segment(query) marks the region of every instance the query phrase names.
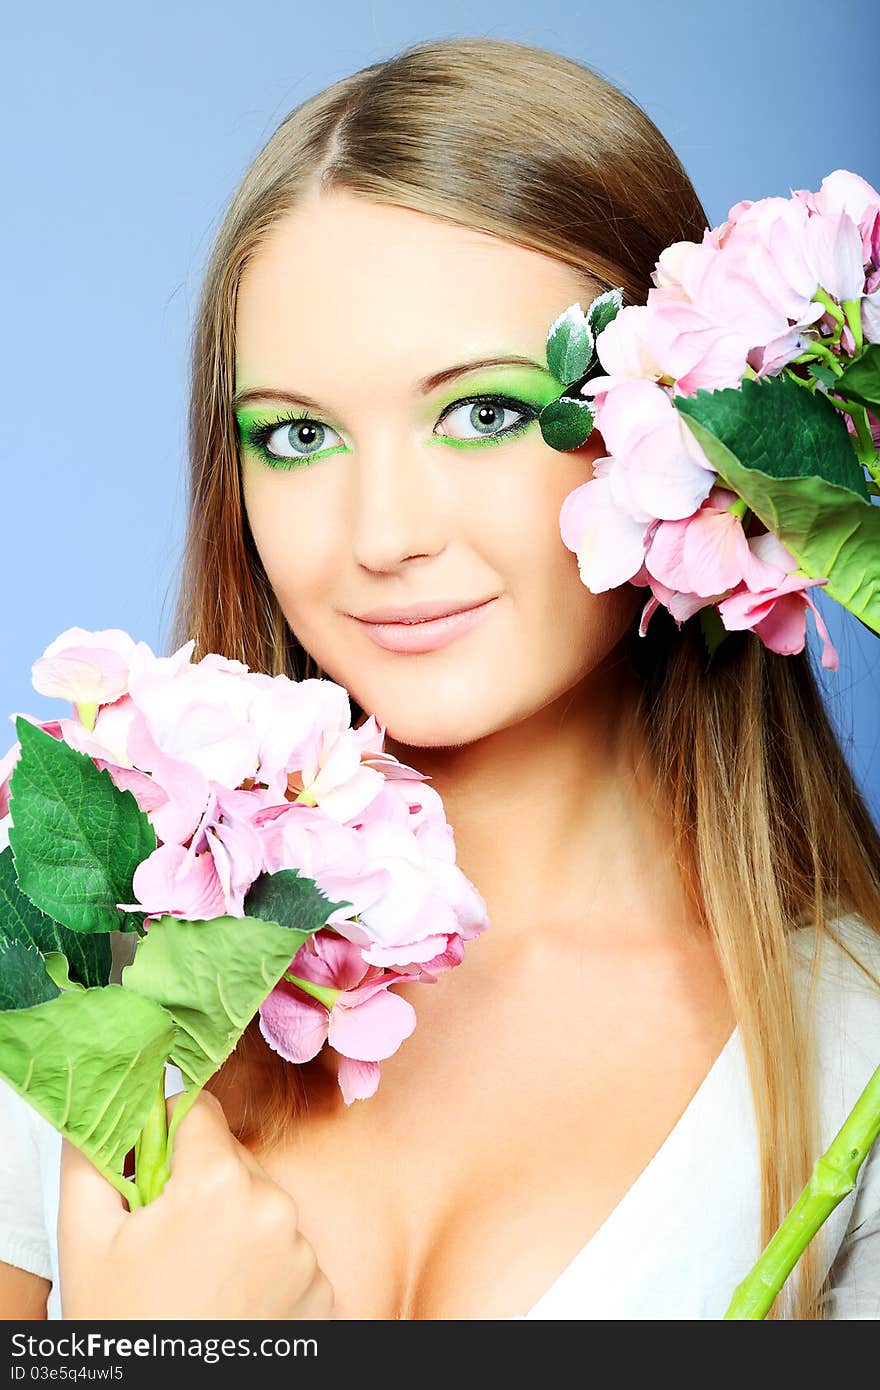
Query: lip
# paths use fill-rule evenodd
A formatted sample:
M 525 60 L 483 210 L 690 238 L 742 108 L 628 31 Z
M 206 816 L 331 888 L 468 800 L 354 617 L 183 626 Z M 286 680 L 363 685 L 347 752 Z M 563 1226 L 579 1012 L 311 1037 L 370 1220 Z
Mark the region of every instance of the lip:
M 380 606 L 359 615 L 353 615 L 366 622 L 388 624 L 415 622 L 442 617 L 475 608 L 488 601 L 488 600 L 426 600 L 419 604 L 407 606 Z
M 376 609 L 371 612 L 384 618 L 386 613 L 409 614 L 408 619 L 395 621 L 377 621 L 373 616 L 353 617 L 376 644 L 385 649 L 398 652 L 423 653 L 445 646 L 480 623 L 499 596 L 495 596 L 467 608 L 449 611 L 448 603 L 423 604 L 420 609 Z M 424 615 L 431 607 L 441 612 L 436 616 L 414 616 L 419 612 Z

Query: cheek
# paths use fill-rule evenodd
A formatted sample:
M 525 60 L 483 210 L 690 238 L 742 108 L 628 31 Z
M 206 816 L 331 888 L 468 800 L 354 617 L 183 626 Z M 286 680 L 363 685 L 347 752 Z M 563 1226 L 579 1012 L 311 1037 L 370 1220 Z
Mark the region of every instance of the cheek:
M 542 451 L 532 475 L 532 487 L 521 493 L 515 518 L 508 517 L 507 533 L 516 540 L 519 555 L 513 570 L 518 603 L 531 612 L 544 631 L 546 641 L 564 663 L 579 671 L 589 668 L 618 642 L 643 606 L 650 591 L 627 583 L 600 594 L 591 593 L 580 577 L 576 554 L 564 544 L 559 525 L 559 513 L 567 495 L 593 477 L 592 463 L 606 451 L 600 437 L 595 435 L 583 449 L 550 455 Z
M 340 539 L 333 532 L 333 511 L 305 478 L 291 479 L 245 463 L 242 473 L 242 486 L 246 513 L 255 544 L 270 583 L 288 620 L 292 623 L 296 615 L 307 611 L 311 602 L 324 593 L 338 567 Z
M 512 574 L 518 574 L 526 590 L 543 600 L 583 607 L 583 595 L 589 595 L 579 576 L 576 555 L 563 542 L 559 522 L 560 512 L 566 497 L 592 477 L 592 454 L 585 449 L 569 453 L 553 452 L 542 444 L 528 461 L 528 468 L 521 470 L 515 487 L 509 489 L 503 508 L 493 509 L 499 534 L 503 531 L 511 554 L 519 557 Z

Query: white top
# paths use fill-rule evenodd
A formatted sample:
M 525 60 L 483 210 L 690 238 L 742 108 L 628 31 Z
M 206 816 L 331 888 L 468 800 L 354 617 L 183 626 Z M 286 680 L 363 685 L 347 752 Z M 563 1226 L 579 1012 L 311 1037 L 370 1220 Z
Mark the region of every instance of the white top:
M 737 1027 L 662 1146 L 608 1218 L 524 1317 L 539 1319 L 722 1319 L 733 1291 L 760 1253 L 757 1133 L 740 1032 Z M 58 1211 L 61 1139 L 59 1133 L 4 1081 L 0 1080 L 0 1258 L 52 1281 L 47 1317 L 61 1318 L 56 1224 Z M 830 1142 L 880 1061 L 880 992 L 836 945 L 827 941 L 816 999 L 823 1151 Z M 861 1167 L 856 1189 L 838 1205 L 816 1238 L 833 1279 L 829 1318 L 880 1319 L 880 1139 Z M 880 937 L 855 916 L 837 920 L 834 930 L 880 979 Z M 804 928 L 792 937 L 797 980 L 805 988 L 813 932 Z M 166 1095 L 183 1087 L 177 1067 L 166 1069 Z

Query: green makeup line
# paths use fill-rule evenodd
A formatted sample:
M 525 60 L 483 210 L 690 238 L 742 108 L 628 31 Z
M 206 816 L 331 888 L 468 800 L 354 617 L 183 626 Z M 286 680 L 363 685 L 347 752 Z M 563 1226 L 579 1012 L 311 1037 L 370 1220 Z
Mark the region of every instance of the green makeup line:
M 453 406 L 485 403 L 528 412 L 523 420 L 493 435 L 463 439 L 434 434 L 428 442 L 469 450 L 500 444 L 516 437 L 532 424 L 543 407 L 559 395 L 562 385 L 549 370 L 538 365 L 511 365 L 506 363 L 467 373 L 457 373 L 456 391 L 447 390 L 433 407 L 441 417 Z M 326 429 L 330 423 L 286 393 L 280 393 L 275 399 L 289 401 L 290 405 L 257 407 L 243 404 L 233 407 L 242 446 L 247 452 L 274 469 L 300 468 L 338 453 L 347 452 L 348 446 L 343 443 L 296 457 L 282 457 L 269 452 L 265 442 L 278 428 L 300 422 Z M 253 389 L 243 389 L 236 394 L 236 400 L 253 394 Z M 263 396 L 269 402 L 274 396 L 268 389 Z M 469 377 L 465 390 L 464 375 Z

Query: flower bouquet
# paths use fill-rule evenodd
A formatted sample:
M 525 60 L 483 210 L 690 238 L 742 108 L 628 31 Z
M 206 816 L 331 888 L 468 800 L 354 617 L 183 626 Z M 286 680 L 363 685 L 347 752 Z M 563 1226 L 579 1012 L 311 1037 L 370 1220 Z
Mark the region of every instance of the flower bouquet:
M 487 928 L 485 903 L 456 865 L 453 836 L 439 796 L 419 773 L 383 751 L 384 731 L 372 718 L 352 729 L 349 695 L 334 682 L 263 675 L 213 653 L 193 664 L 193 641 L 163 659 L 119 629 L 93 632 L 72 628 L 58 636 L 32 668 L 37 691 L 71 701 L 76 716 L 41 722 L 17 715 L 18 741 L 0 762 L 0 1076 L 91 1160 L 134 1209 L 158 1196 L 167 1178 L 174 1131 L 206 1082 L 222 1066 L 256 1012 L 266 1043 L 294 1065 L 314 1058 L 326 1044 L 338 1054 L 338 1082 L 346 1105 L 375 1093 L 381 1061 L 392 1055 L 415 1028 L 415 1010 L 393 987 L 409 980 L 431 983 L 463 960 L 463 944 Z M 131 933 L 135 949 L 118 982 L 111 983 L 111 933 Z M 166 1061 L 180 1068 L 186 1091 L 167 1126 L 164 1081 Z M 134 1149 L 134 1179 L 125 1175 L 125 1159 Z

